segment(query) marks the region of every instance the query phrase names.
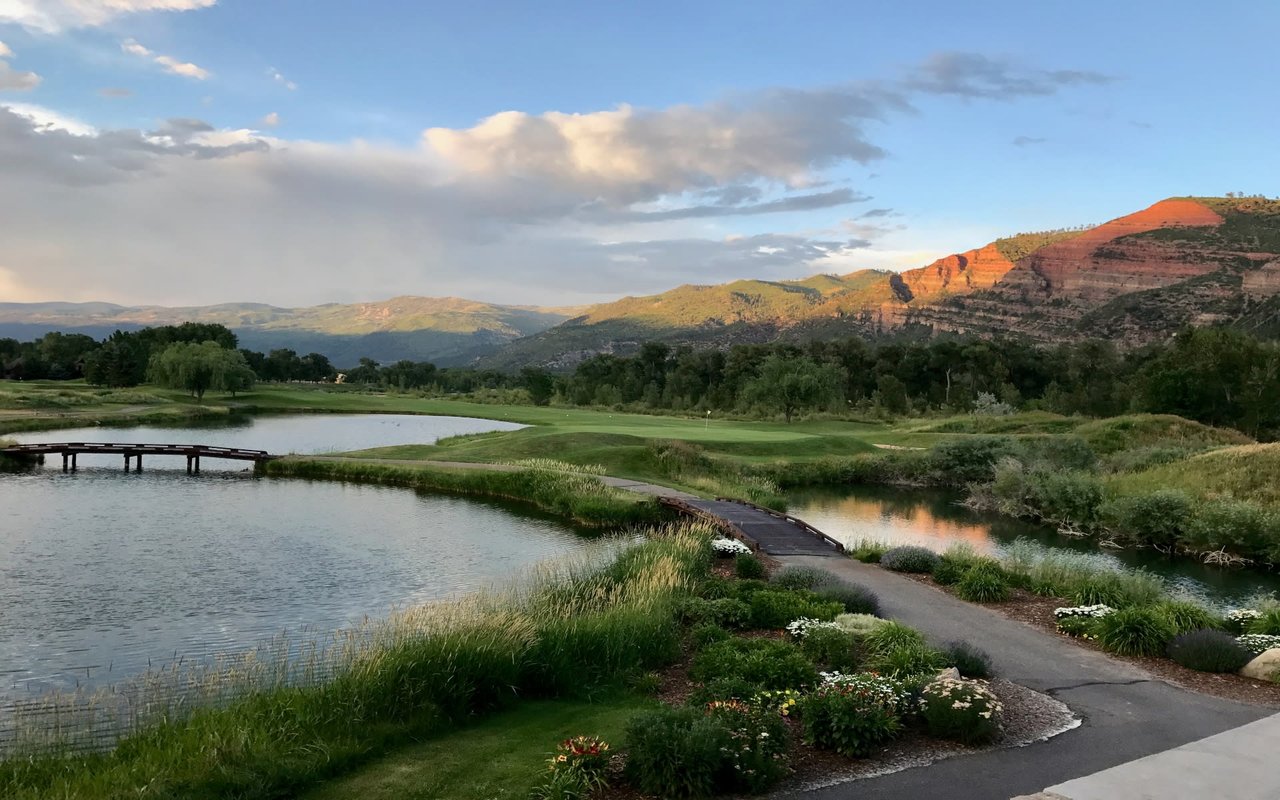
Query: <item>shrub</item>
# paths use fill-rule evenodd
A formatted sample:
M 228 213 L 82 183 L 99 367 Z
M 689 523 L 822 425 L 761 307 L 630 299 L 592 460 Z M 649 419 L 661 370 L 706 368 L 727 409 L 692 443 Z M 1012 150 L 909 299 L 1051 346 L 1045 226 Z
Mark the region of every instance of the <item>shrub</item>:
M 831 583 L 837 579 L 832 573 L 816 567 L 794 566 L 788 566 L 778 571 L 770 580 L 770 583 L 780 588 L 789 589 L 814 590 L 820 586 Z
M 722 577 L 713 575 L 706 578 L 699 587 L 699 594 L 708 600 L 712 600 L 735 596 L 736 587 L 739 582 Z
M 741 554 L 735 557 L 735 574 L 740 579 L 759 579 L 764 577 L 765 571 L 763 564 L 757 556 L 750 554 Z
M 1067 617 L 1057 620 L 1057 626 L 1058 631 L 1070 636 L 1084 638 L 1096 638 L 1096 619 L 1089 617 Z
M 879 563 L 882 556 L 890 547 L 884 542 L 863 539 L 846 550 L 849 556 L 864 563 Z
M 837 581 L 816 588 L 815 593 L 822 599 L 840 603 L 846 613 L 878 615 L 880 611 L 879 601 L 877 595 L 864 587 L 856 584 L 842 581 Z
M 1247 501 L 1229 500 L 1213 500 L 1199 507 L 1187 522 L 1181 544 L 1188 549 L 1198 552 L 1224 550 L 1244 557 L 1257 558 L 1280 539 L 1280 515 Z
M 940 679 L 929 684 L 922 690 L 919 708 L 931 736 L 954 740 L 969 744 L 987 743 L 999 733 L 1002 705 L 993 693 L 978 682 L 966 680 Z
M 1009 584 L 1004 572 L 999 568 L 986 565 L 975 565 L 967 570 L 956 585 L 956 593 L 963 599 L 973 602 L 998 602 L 1008 599 Z
M 1273 635 L 1280 635 L 1280 608 L 1271 608 L 1261 613 L 1259 617 L 1250 621 L 1246 627 L 1246 632 L 1252 634 Z
M 1172 624 L 1176 634 L 1182 634 L 1205 629 L 1216 628 L 1219 624 L 1218 617 L 1199 604 L 1191 601 L 1175 600 L 1167 600 L 1156 604 L 1156 608 L 1167 617 Z
M 969 566 L 967 562 L 956 558 L 948 554 L 942 554 L 932 572 L 932 577 L 938 584 L 946 586 L 958 583 Z
M 690 632 L 690 642 L 694 649 L 700 650 L 711 644 L 731 638 L 731 633 L 715 623 L 705 622 L 695 625 Z
M 1124 608 L 1098 619 L 1094 625 L 1099 643 L 1107 650 L 1124 656 L 1152 656 L 1161 654 L 1170 640 L 1176 635 L 1176 629 L 1167 616 L 1154 606 Z
M 811 592 L 799 591 L 777 591 L 763 590 L 753 594 L 750 601 L 752 625 L 762 629 L 780 629 L 795 619 L 806 617 L 822 620 L 832 620 L 844 610 L 840 603 L 824 600 Z
M 734 699 L 745 700 L 751 699 L 761 692 L 760 688 L 751 682 L 738 677 L 724 677 L 713 679 L 701 685 L 694 687 L 687 698 L 686 705 L 703 708 L 710 702 Z
M 940 482 L 952 486 L 962 486 L 972 483 L 987 483 L 991 481 L 996 463 L 1003 458 L 1017 455 L 1018 449 L 1015 440 L 1009 437 L 977 436 L 945 440 L 935 445 L 929 453 Z
M 814 663 L 825 668 L 845 672 L 851 671 L 858 666 L 858 654 L 855 636 L 842 628 L 819 628 L 809 631 L 800 644 L 802 652 Z
M 742 628 L 750 623 L 752 611 L 749 604 L 741 600 L 733 598 L 722 598 L 710 601 L 709 620 L 725 628 Z
M 989 678 L 993 675 L 990 656 L 984 651 L 964 641 L 955 641 L 947 644 L 941 651 L 947 665 L 955 667 L 963 677 L 985 679 Z
M 792 643 L 778 640 L 734 638 L 710 645 L 697 655 L 692 662 L 690 676 L 693 680 L 704 683 L 720 678 L 739 678 L 755 686 L 757 690 L 780 690 L 816 685 L 817 673 L 812 662 Z
M 834 622 L 842 628 L 856 636 L 861 637 L 885 625 L 890 624 L 888 620 L 866 614 L 854 614 L 846 613 L 836 617 Z
M 641 714 L 632 719 L 626 729 L 628 756 L 625 773 L 629 781 L 642 791 L 659 797 L 682 798 L 706 797 L 717 792 L 724 759 L 722 748 L 727 748 L 729 737 L 725 725 L 696 708 L 665 708 Z
M 900 683 L 889 678 L 865 675 L 837 676 L 800 700 L 799 705 L 806 739 L 811 745 L 852 757 L 865 756 L 876 746 L 894 737 L 902 730 L 901 711 L 907 696 Z
M 1231 635 L 1218 630 L 1204 629 L 1181 633 L 1168 644 L 1166 652 L 1169 658 L 1181 665 L 1199 671 L 1220 673 L 1238 671 L 1253 658 L 1252 654 Z
M 1088 442 L 1078 435 L 1052 435 L 1024 438 L 1019 443 L 1019 447 L 1021 460 L 1028 464 L 1046 468 L 1058 472 L 1078 470 L 1092 470 L 1097 462 L 1097 455 Z
M 1105 524 L 1120 537 L 1139 545 L 1156 547 L 1168 550 L 1174 548 L 1183 538 L 1192 514 L 1193 505 L 1190 496 L 1181 490 L 1171 489 L 1162 489 L 1147 493 L 1121 497 L 1109 502 L 1102 507 L 1100 513 Z
M 1032 501 L 1040 515 L 1046 519 L 1059 523 L 1075 525 L 1085 528 L 1092 528 L 1097 524 L 1100 510 L 1105 500 L 1103 483 L 1095 476 L 1089 473 L 1052 471 L 1034 473 L 1030 478 Z
M 712 719 L 720 723 L 727 733 L 728 745 L 722 750 L 723 760 L 717 789 L 722 793 L 739 791 L 755 794 L 767 791 L 786 774 L 785 756 L 788 744 L 788 730 L 780 714 L 762 705 L 740 701 L 719 701 L 708 704 L 706 714 Z
M 733 596 L 749 603 L 754 594 L 759 591 L 770 589 L 769 584 L 762 580 L 756 579 L 745 579 L 731 582 Z
M 895 547 L 884 552 L 879 562 L 882 566 L 894 571 L 912 573 L 931 573 L 938 562 L 939 558 L 937 554 L 924 547 L 910 545 Z

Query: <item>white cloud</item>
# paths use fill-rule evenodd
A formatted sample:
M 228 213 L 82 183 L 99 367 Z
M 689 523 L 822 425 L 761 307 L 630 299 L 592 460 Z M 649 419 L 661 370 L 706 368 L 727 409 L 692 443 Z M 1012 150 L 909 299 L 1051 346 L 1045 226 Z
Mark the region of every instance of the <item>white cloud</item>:
M 837 163 L 874 161 L 885 153 L 868 134 L 870 121 L 902 117 L 914 95 L 899 84 L 859 84 L 832 89 L 763 91 L 705 105 L 650 109 L 628 107 L 583 114 L 505 112 L 465 129 L 430 128 L 416 147 L 280 139 L 250 130 L 220 130 L 200 120 L 174 119 L 153 130 L 98 129 L 34 106 L 0 109 L 0 236 L 7 267 L 28 296 L 137 302 L 209 302 L 247 299 L 288 304 L 376 298 L 398 294 L 450 294 L 524 303 L 574 303 L 613 293 L 652 292 L 683 282 L 711 282 L 746 276 L 784 278 L 831 271 L 843 264 L 875 258 L 868 244 L 885 209 L 868 210 L 868 222 L 827 231 L 763 230 L 781 212 L 832 208 L 868 199 L 855 186 L 819 187 Z M 752 214 L 749 227 L 734 221 Z
M 271 77 L 273 81 L 291 91 L 295 91 L 298 87 L 296 83 L 286 77 L 272 66 L 267 69 L 267 74 Z
M 12 59 L 15 55 L 6 43 L 0 41 L 0 91 L 28 91 L 34 89 L 41 81 L 41 77 L 33 72 L 26 72 L 14 70 L 6 59 Z M 0 0 L 1 4 L 5 0 Z
M 130 39 L 121 43 L 121 50 L 127 54 L 150 59 L 171 74 L 203 81 L 210 77 L 211 73 L 207 70 L 193 63 L 181 61 L 168 55 L 158 54 L 134 40 Z
M 182 12 L 212 7 L 218 0 L 0 0 L 0 23 L 15 23 L 28 28 L 48 33 L 56 33 L 67 29 L 100 26 L 120 16 L 142 12 L 163 11 Z
M 280 115 L 276 112 L 270 112 L 263 117 L 260 121 L 264 127 L 273 128 L 278 126 L 281 120 Z

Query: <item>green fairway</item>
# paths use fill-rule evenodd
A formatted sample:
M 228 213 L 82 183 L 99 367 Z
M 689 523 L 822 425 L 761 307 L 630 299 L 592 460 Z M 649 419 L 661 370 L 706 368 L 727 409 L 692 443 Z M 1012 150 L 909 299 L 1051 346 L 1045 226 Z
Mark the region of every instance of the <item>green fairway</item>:
M 470 728 L 403 749 L 370 764 L 348 776 L 325 784 L 320 790 L 304 795 L 309 800 L 485 800 L 508 798 L 523 800 L 545 770 L 545 761 L 560 740 L 581 734 L 597 735 L 614 744 L 619 743 L 626 721 L 640 710 L 656 705 L 655 701 L 630 696 L 593 703 L 566 701 L 538 701 L 523 704 L 515 710 L 495 715 Z

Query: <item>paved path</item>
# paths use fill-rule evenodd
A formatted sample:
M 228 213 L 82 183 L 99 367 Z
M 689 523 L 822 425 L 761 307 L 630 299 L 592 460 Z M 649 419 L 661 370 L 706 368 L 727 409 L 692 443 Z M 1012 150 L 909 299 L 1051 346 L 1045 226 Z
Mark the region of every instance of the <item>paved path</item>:
M 879 595 L 885 615 L 920 630 L 937 643 L 963 639 L 989 652 L 998 675 L 1060 699 L 1083 719 L 1082 726 L 1043 743 L 941 761 L 923 769 L 915 769 L 804 793 L 805 800 L 948 798 L 952 800 L 1005 800 L 1197 740 L 1263 718 L 1275 710 L 1228 701 L 1176 688 L 1125 662 L 1120 662 L 986 609 L 957 599 L 933 587 L 854 560 L 807 557 L 783 557 L 782 563 L 822 567 L 869 588 Z M 1240 795 L 1272 799 L 1275 795 Z
M 1280 770 L 1274 760 L 1280 752 L 1280 713 L 1238 728 L 1087 776 L 1049 787 L 1044 796 L 1066 800 L 1112 800 L 1117 797 L 1136 800 L 1251 800 L 1255 798 L 1280 798 Z

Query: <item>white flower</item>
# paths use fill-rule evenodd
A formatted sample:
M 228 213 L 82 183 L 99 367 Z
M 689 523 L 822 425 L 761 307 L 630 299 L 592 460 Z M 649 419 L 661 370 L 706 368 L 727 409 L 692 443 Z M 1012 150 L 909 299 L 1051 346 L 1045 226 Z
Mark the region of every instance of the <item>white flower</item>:
M 1247 609 L 1232 609 L 1226 615 L 1226 619 L 1233 622 L 1241 623 L 1259 619 L 1263 616 L 1259 610 Z
M 1260 654 L 1269 649 L 1276 648 L 1280 648 L 1280 635 L 1258 634 L 1246 634 L 1241 636 L 1237 637 L 1237 641 L 1247 650 L 1255 654 Z
M 1114 612 L 1114 609 L 1104 604 L 1095 604 L 1097 605 L 1070 607 L 1063 607 L 1055 608 L 1053 613 L 1056 618 L 1061 619 L 1075 617 L 1081 617 L 1100 618 L 1108 615 Z
M 712 548 L 718 555 L 726 555 L 747 554 L 751 552 L 750 548 L 738 540 L 725 537 L 715 539 L 711 543 Z

